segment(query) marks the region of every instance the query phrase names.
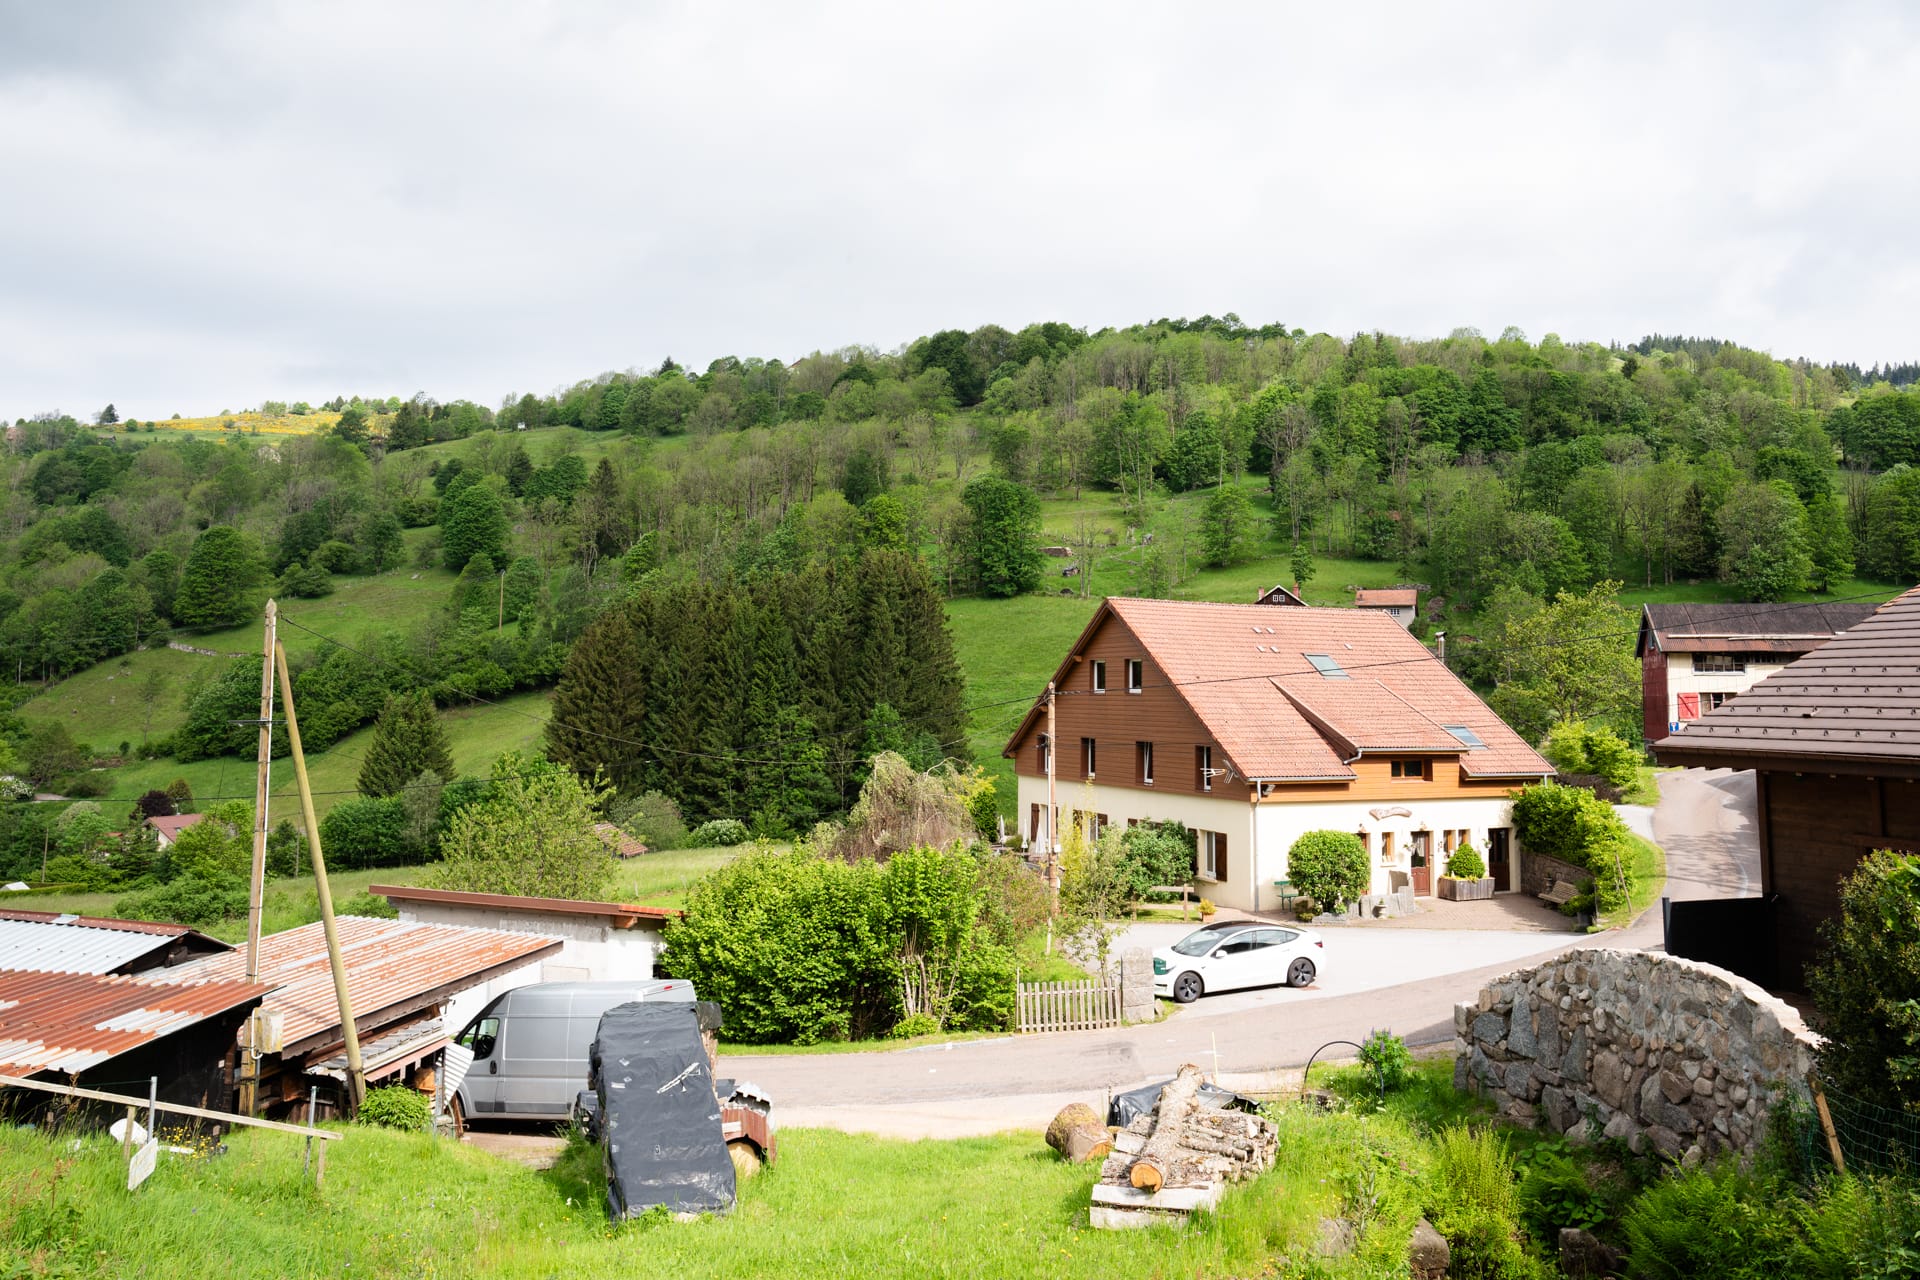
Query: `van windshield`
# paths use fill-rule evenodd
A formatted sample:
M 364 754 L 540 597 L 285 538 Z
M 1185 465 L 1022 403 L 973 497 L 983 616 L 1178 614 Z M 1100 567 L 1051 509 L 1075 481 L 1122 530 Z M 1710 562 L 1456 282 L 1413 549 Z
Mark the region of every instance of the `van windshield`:
M 1199 956 L 1207 954 L 1225 937 L 1240 926 L 1206 926 L 1189 935 L 1174 945 L 1173 949 L 1176 953 L 1187 956 Z

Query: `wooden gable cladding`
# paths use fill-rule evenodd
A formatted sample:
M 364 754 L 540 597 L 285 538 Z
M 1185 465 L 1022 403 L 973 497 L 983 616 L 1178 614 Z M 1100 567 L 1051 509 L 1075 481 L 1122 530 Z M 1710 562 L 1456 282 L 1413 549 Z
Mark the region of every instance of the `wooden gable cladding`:
M 1244 780 L 1236 779 L 1231 792 L 1225 777 L 1215 777 L 1211 793 L 1203 792 L 1197 762 L 1197 748 L 1212 748 L 1214 768 L 1225 768 L 1228 762 L 1193 711 L 1123 620 L 1107 612 L 1069 661 L 1057 683 L 1056 724 L 1057 743 L 1056 778 L 1061 786 L 1084 781 L 1083 739 L 1094 739 L 1097 781 L 1102 785 L 1139 786 L 1157 792 L 1246 796 Z M 1045 728 L 1044 713 L 1030 718 L 1010 744 L 1016 774 L 1031 777 L 1046 776 L 1035 744 Z M 1140 782 L 1138 743 L 1153 743 L 1153 784 L 1147 788 Z M 1128 661 L 1141 662 L 1141 692 L 1128 693 Z M 1106 693 L 1094 693 L 1094 663 L 1104 663 Z
M 1457 757 L 1425 757 L 1430 761 L 1427 778 L 1394 777 L 1393 762 L 1420 757 L 1362 756 L 1348 767 L 1356 774 L 1355 780 L 1317 783 L 1293 783 L 1279 782 L 1267 784 L 1262 803 L 1291 803 L 1317 801 L 1382 801 L 1447 798 L 1488 798 L 1508 794 L 1533 779 L 1481 780 L 1464 777 Z

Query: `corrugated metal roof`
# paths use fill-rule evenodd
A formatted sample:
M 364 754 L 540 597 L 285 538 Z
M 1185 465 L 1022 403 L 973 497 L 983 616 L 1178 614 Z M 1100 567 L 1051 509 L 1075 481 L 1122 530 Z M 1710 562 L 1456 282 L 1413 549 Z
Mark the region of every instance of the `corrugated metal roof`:
M 208 949 L 226 946 L 180 925 L 162 925 L 38 912 L 0 911 L 0 970 L 105 974 L 137 961 L 155 951 L 169 949 L 181 938 L 191 935 L 202 938 Z
M 1784 758 L 1861 762 L 1920 767 L 1920 587 L 1886 604 L 1864 620 L 1654 746 L 1662 761 L 1743 765 Z
M 460 991 L 563 945 L 561 939 L 457 926 L 342 916 L 336 920 L 356 1025 L 365 1036 L 399 1014 L 411 1012 L 435 993 Z M 316 922 L 260 939 L 260 978 L 275 988 L 263 1006 L 282 1013 L 284 1042 L 290 1049 L 315 1037 L 339 1035 L 338 1011 L 322 924 Z M 243 952 L 198 959 L 165 971 L 161 977 L 167 981 L 234 980 L 244 977 L 246 960 Z
M 1870 602 L 1837 603 L 1660 603 L 1644 605 L 1642 627 L 1636 649 L 1643 657 L 1650 639 L 1662 652 L 1749 653 L 1768 655 L 1795 655 L 1809 653 L 1835 636 L 1872 616 L 1878 606 Z
M 76 1073 L 220 1013 L 261 1000 L 270 987 L 239 982 L 178 983 L 160 981 L 150 977 L 0 970 L 0 1074 L 26 1075 L 46 1071 Z
M 396 902 L 418 902 L 497 909 L 501 911 L 606 917 L 618 927 L 629 927 L 639 920 L 661 921 L 682 918 L 686 913 L 678 909 L 608 902 L 431 889 L 414 886 L 376 885 L 369 886 L 369 892 Z

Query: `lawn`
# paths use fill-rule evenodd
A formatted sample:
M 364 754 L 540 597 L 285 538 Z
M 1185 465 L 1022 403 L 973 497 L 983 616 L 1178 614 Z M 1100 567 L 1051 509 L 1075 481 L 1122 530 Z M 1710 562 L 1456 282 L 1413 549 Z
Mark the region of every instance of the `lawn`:
M 1606 927 L 1625 927 L 1660 899 L 1664 891 L 1667 870 L 1664 850 L 1656 844 L 1636 834 L 1629 833 L 1628 842 L 1633 854 L 1629 871 L 1634 880 L 1630 907 L 1624 912 L 1613 913 L 1602 922 Z
M 687 893 L 696 881 L 754 847 L 750 845 L 662 851 L 622 860 L 609 899 L 624 903 L 675 908 L 684 907 Z
M 254 1130 L 232 1134 L 226 1154 L 204 1161 L 163 1154 L 153 1179 L 129 1195 L 118 1143 L 96 1136 L 73 1148 L 24 1129 L 0 1130 L 0 1252 L 21 1264 L 18 1274 L 172 1277 L 512 1277 L 739 1276 L 1226 1277 L 1263 1273 L 1276 1250 L 1311 1241 L 1321 1213 L 1338 1212 L 1342 1190 L 1328 1179 L 1328 1160 L 1352 1141 L 1341 1134 L 1359 1122 L 1290 1112 L 1279 1170 L 1231 1190 L 1221 1211 L 1180 1231 L 1108 1232 L 1089 1229 L 1086 1208 L 1096 1168 L 1063 1164 L 1032 1134 L 911 1143 L 803 1129 L 780 1134 L 780 1161 L 743 1185 L 735 1211 L 725 1218 L 607 1225 L 595 1153 L 581 1147 L 544 1173 L 445 1140 L 354 1127 L 329 1147 L 325 1187 L 316 1190 L 302 1178 L 300 1138 Z M 1318 1275 L 1362 1275 L 1405 1247 L 1385 1228 L 1363 1253 Z

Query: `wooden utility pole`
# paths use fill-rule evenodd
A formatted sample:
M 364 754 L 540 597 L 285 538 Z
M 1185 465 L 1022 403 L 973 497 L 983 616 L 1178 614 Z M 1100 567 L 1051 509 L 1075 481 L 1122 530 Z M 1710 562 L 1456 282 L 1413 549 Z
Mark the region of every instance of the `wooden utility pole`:
M 1047 843 L 1047 875 L 1053 908 L 1057 913 L 1060 884 L 1059 843 L 1056 830 L 1057 812 L 1055 784 L 1058 748 L 1055 709 L 1056 701 L 1055 684 L 1049 681 L 1046 695 L 1047 719 L 1047 809 L 1045 817 L 1045 827 Z
M 345 1048 L 351 1111 L 357 1112 L 365 1097 L 365 1079 L 362 1059 L 340 947 L 321 841 L 299 732 L 291 682 L 284 652 L 276 643 L 273 650 L 272 665 L 277 667 L 309 849 Z
M 261 934 L 270 787 L 270 768 L 274 678 L 273 665 L 277 642 L 277 603 L 269 598 L 265 608 L 265 627 L 257 757 L 257 780 L 248 912 L 246 982 L 254 983 L 259 981 L 259 947 Z

